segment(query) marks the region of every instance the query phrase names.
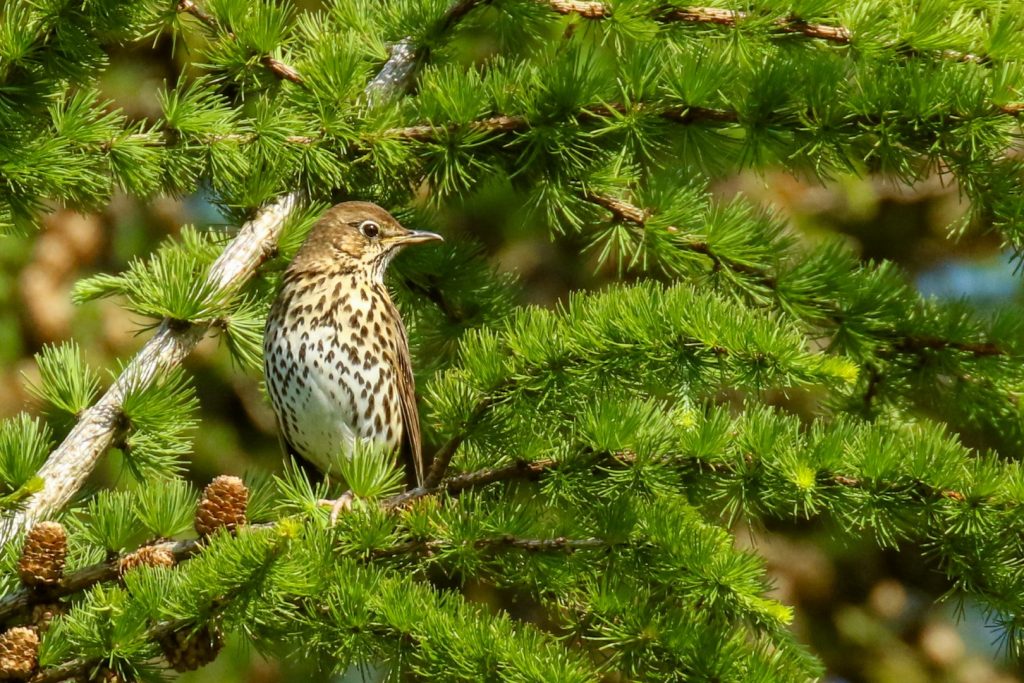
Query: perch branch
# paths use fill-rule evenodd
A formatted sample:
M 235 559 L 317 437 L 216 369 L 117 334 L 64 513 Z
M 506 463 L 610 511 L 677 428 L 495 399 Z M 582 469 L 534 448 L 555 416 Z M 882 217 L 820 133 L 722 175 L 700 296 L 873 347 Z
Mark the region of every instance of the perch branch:
M 23 529 L 63 508 L 81 487 L 102 454 L 113 444 L 121 419 L 123 403 L 127 395 L 147 387 L 185 359 L 208 331 L 209 325 L 173 323 L 166 319 L 99 401 L 83 413 L 76 425 L 39 471 L 42 488 L 28 499 L 24 507 L 5 517 L 0 523 L 0 543 L 8 543 Z M 208 279 L 217 295 L 238 288 L 253 275 L 257 267 L 271 254 L 286 219 L 298 201 L 297 195 L 289 194 L 260 210 L 254 219 L 244 224 L 210 269 Z

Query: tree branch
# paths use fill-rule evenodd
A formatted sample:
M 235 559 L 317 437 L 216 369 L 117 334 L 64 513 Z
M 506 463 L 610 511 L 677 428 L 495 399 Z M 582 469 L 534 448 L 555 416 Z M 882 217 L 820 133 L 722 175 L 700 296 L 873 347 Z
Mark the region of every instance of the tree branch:
M 112 559 L 82 568 L 66 576 L 59 585 L 43 591 L 26 588 L 4 596 L 0 600 L 0 622 L 4 622 L 40 603 L 51 602 L 61 597 L 76 594 L 96 584 L 116 580 L 119 576 L 119 570 L 122 559 L 132 553 L 126 553 Z M 177 541 L 170 541 L 152 544 L 152 547 L 167 550 L 173 555 L 176 564 L 196 554 L 202 546 L 199 538 Z
M 120 420 L 123 403 L 127 395 L 144 389 L 183 361 L 209 330 L 209 326 L 163 320 L 152 338 L 146 343 L 100 400 L 84 412 L 72 430 L 39 471 L 42 489 L 30 497 L 24 507 L 0 521 L 0 544 L 9 542 L 23 529 L 63 508 L 81 487 L 102 454 L 113 444 Z M 213 264 L 207 277 L 215 296 L 237 289 L 255 273 L 257 267 L 271 254 L 286 219 L 299 200 L 297 195 L 289 194 L 260 210 L 254 219 L 246 223 Z
M 547 539 L 539 539 L 521 538 L 510 535 L 498 536 L 500 537 L 476 539 L 471 544 L 474 549 L 519 549 L 530 552 L 574 552 L 578 550 L 607 548 L 612 544 L 603 539 L 597 538 L 573 539 L 562 537 Z M 376 550 L 371 553 L 372 558 L 377 559 L 406 555 L 433 555 L 446 549 L 459 546 L 443 540 L 415 540 Z
M 1013 354 L 992 340 L 978 341 L 961 341 L 921 335 L 896 335 L 891 338 L 879 337 L 884 341 L 891 341 L 893 350 L 898 352 L 919 355 L 925 351 L 953 350 L 971 354 L 976 357 L 1009 357 Z M 716 268 L 725 267 L 735 272 L 754 277 L 759 283 L 773 290 L 778 286 L 776 276 L 767 269 L 729 259 L 717 253 L 705 240 L 684 239 L 678 242 L 679 247 L 706 255 L 712 260 Z M 583 195 L 586 200 L 607 209 L 616 220 L 630 223 L 643 227 L 650 218 L 650 212 L 614 197 L 588 192 Z M 826 311 L 832 321 L 838 324 L 842 321 L 834 311 Z M 670 226 L 664 228 L 668 233 L 681 233 L 678 227 Z
M 478 539 L 472 543 L 473 548 L 493 550 L 513 549 L 531 553 L 553 552 L 558 553 L 572 553 L 584 550 L 599 550 L 613 545 L 604 540 L 596 538 L 574 539 L 559 537 L 552 539 L 524 539 L 508 535 L 487 539 Z M 87 675 L 102 664 L 102 660 L 97 658 L 76 658 L 57 666 L 41 670 L 30 679 L 30 683 L 56 683 Z M 447 548 L 457 547 L 447 541 L 412 541 L 377 550 L 371 553 L 372 559 L 382 559 L 404 555 L 432 555 Z M 184 626 L 188 622 L 158 622 L 145 633 L 152 640 L 156 640 Z M 195 549 L 199 545 L 194 542 L 189 542 Z M 163 544 L 168 546 L 182 544 Z
M 711 259 L 716 269 L 727 268 L 732 271 L 755 277 L 763 285 L 772 288 L 776 285 L 775 277 L 766 269 L 729 259 L 717 253 L 707 241 L 689 238 L 679 240 L 680 247 L 706 256 Z M 632 223 L 641 227 L 645 225 L 650 216 L 648 212 L 623 200 L 599 194 L 587 192 L 583 197 L 588 201 L 601 206 L 611 212 L 617 220 Z M 669 225 L 665 229 L 669 233 L 684 234 L 678 227 Z
M 177 6 L 177 11 L 189 14 L 197 19 L 213 32 L 217 32 L 220 28 L 218 23 L 214 18 L 193 2 L 193 0 L 180 0 Z M 229 31 L 228 35 L 234 36 Z
M 458 474 L 430 487 L 420 487 L 397 494 L 381 501 L 381 508 L 386 511 L 396 510 L 426 496 L 446 494 L 454 496 L 468 490 L 478 489 L 493 483 L 520 480 L 532 481 L 563 466 L 563 461 L 549 458 L 534 460 L 518 460 L 507 465 Z M 25 588 L 0 598 L 0 622 L 6 621 L 38 604 L 82 591 L 98 583 L 116 580 L 123 555 L 82 569 L 67 576 L 58 587 L 42 592 Z M 523 539 L 511 536 L 479 540 L 477 547 L 509 547 L 532 551 L 572 550 L 599 547 L 608 543 L 599 539 Z M 637 455 L 631 451 L 591 453 L 588 457 L 570 462 L 575 467 L 589 467 L 612 463 L 628 467 L 636 461 Z M 373 557 L 386 558 L 406 553 L 435 551 L 445 547 L 445 541 L 412 541 L 372 552 Z M 153 544 L 171 552 L 177 563 L 192 557 L 202 550 L 202 539 L 197 538 Z M 726 476 L 733 470 L 725 465 L 676 456 L 664 456 L 663 462 L 686 462 Z M 846 474 L 824 473 L 821 480 L 843 488 L 860 488 L 864 485 L 861 479 Z M 928 488 L 929 493 L 936 498 L 963 503 L 967 497 L 960 491 L 942 488 Z M 242 527 L 250 531 L 272 530 L 277 523 L 271 522 Z M 40 673 L 49 677 L 51 671 L 68 669 L 64 665 Z M 65 678 L 46 678 L 41 680 L 61 680 Z M 462 440 L 457 436 L 450 441 Z
M 178 11 L 194 17 L 215 34 L 223 30 L 225 36 L 233 40 L 237 37 L 230 29 L 223 29 L 215 18 L 201 8 L 192 0 L 179 0 L 177 7 Z M 304 84 L 302 76 L 294 67 L 268 54 L 261 57 L 260 61 L 269 71 L 279 78 L 298 84 Z
M 413 80 L 418 67 L 425 55 L 419 53 L 409 35 L 390 47 L 388 59 L 364 91 L 369 105 L 373 106 L 393 95 L 407 90 Z M 450 6 L 442 20 L 440 31 L 445 33 L 474 8 L 491 0 L 459 0 Z
M 758 18 L 755 14 L 745 11 L 711 7 L 680 7 L 664 5 L 653 11 L 652 17 L 662 23 L 683 23 L 713 25 L 734 28 L 744 21 Z M 855 38 L 848 28 L 841 26 L 809 22 L 793 15 L 772 20 L 772 27 L 781 34 L 794 34 L 839 45 L 847 45 Z M 555 12 L 565 15 L 574 14 L 589 20 L 600 20 L 610 18 L 613 13 L 611 8 L 600 1 L 578 0 L 541 0 Z M 972 53 L 953 50 L 943 50 L 937 53 L 944 59 L 985 64 L 989 61 L 985 56 Z
M 430 495 L 445 493 L 452 495 L 500 481 L 520 479 L 535 479 L 545 472 L 556 468 L 560 464 L 551 458 L 534 461 L 519 461 L 507 466 L 458 475 L 428 488 L 420 487 L 397 494 L 380 502 L 383 510 L 395 510 L 417 499 Z M 23 588 L 0 598 L 0 623 L 5 622 L 26 611 L 36 604 L 51 602 L 58 598 L 78 593 L 96 584 L 116 580 L 119 575 L 119 569 L 122 559 L 132 553 L 126 553 L 102 562 L 82 568 L 66 576 L 59 585 L 45 591 Z M 197 554 L 202 549 L 202 539 L 195 538 L 153 544 L 153 547 L 171 551 L 176 563 L 186 560 Z M 271 529 L 276 525 L 272 522 L 244 527 L 249 530 Z M 461 441 L 465 436 L 455 436 L 450 442 Z M 620 458 L 628 459 L 628 455 L 620 454 Z
M 269 55 L 262 56 L 261 63 L 273 74 L 282 79 L 298 84 L 304 84 L 303 78 L 295 68 Z

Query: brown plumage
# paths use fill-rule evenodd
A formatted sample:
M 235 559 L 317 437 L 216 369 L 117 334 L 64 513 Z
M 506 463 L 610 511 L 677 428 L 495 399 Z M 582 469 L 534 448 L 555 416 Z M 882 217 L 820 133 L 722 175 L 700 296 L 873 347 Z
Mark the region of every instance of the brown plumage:
M 328 473 L 337 471 L 337 460 L 350 456 L 357 439 L 379 443 L 400 452 L 411 485 L 421 485 L 427 468 L 422 453 L 414 383 L 405 328 L 384 284 L 384 275 L 391 258 L 405 245 L 441 239 L 435 233 L 407 230 L 383 208 L 367 202 L 346 202 L 329 209 L 315 225 L 284 274 L 282 287 L 268 317 L 264 343 L 264 362 L 267 386 L 286 448 Z

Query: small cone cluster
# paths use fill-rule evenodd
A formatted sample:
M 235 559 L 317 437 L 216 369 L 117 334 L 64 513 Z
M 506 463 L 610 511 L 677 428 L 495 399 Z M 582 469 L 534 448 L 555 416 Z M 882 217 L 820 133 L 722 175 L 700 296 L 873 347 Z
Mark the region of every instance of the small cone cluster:
M 28 627 L 13 627 L 0 634 L 0 679 L 27 679 L 33 672 L 37 665 L 38 659 L 39 637 L 35 629 Z
M 30 623 L 36 627 L 41 632 L 45 632 L 49 627 L 53 619 L 67 613 L 66 607 L 62 604 L 58 602 L 36 604 L 33 608 L 29 618 Z
M 175 563 L 174 553 L 166 545 L 156 545 L 154 546 L 145 546 L 121 558 L 118 565 L 118 574 L 122 577 L 129 571 L 140 566 L 163 567 L 172 567 Z
M 205 489 L 197 510 L 194 525 L 197 532 L 202 536 L 208 535 L 223 527 L 232 530 L 246 522 L 246 511 L 249 492 L 243 481 L 239 477 L 221 475 L 215 478 Z
M 165 657 L 172 668 L 179 672 L 195 670 L 215 660 L 223 644 L 223 636 L 219 628 L 207 624 L 196 630 L 189 627 L 176 630 L 158 639 L 158 643 Z
M 63 526 L 56 522 L 42 522 L 33 526 L 27 533 L 18 566 L 20 578 L 29 587 L 51 587 L 59 584 L 63 576 L 68 549 L 66 532 Z

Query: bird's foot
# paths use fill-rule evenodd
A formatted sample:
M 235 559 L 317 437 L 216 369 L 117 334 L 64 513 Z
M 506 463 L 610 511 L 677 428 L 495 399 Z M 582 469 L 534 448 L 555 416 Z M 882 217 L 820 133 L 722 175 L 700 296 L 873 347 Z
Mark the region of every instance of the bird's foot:
M 349 512 L 352 508 L 354 498 L 354 494 L 350 491 L 346 491 L 335 500 L 325 499 L 319 501 L 321 506 L 331 507 L 331 511 L 329 519 L 331 527 L 335 525 L 339 516 L 342 511 Z

